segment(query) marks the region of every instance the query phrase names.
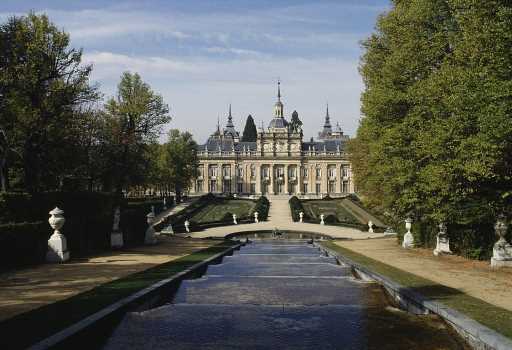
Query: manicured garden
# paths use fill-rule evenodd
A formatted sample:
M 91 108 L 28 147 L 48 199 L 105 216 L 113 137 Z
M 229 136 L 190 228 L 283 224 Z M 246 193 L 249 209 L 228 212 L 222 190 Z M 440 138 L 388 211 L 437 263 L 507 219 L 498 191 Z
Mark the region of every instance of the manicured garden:
M 270 204 L 267 198 L 263 196 L 256 200 L 252 199 L 214 196 L 210 193 L 200 197 L 183 210 L 167 218 L 161 225 L 162 227 L 171 223 L 175 232 L 185 232 L 184 222 L 188 220 L 191 231 L 204 229 L 209 227 L 230 225 L 234 224 L 233 219 L 233 213 L 237 218 L 237 223 L 250 223 L 254 222 L 254 213 L 258 211 L 258 220 L 263 221 L 267 219 Z
M 256 205 L 255 201 L 251 200 L 237 199 L 221 199 L 210 203 L 195 214 L 191 219 L 198 224 L 204 224 L 223 220 L 225 219 L 232 220 L 232 215 L 235 214 L 238 219 L 247 219 L 249 214 L 251 213 Z
M 289 200 L 293 221 L 299 221 L 301 211 L 303 214 L 303 222 L 316 223 L 320 223 L 321 219 L 321 215 L 324 215 L 324 224 L 345 226 L 358 228 L 362 230 L 368 230 L 368 222 L 372 221 L 374 225 L 374 230 L 385 230 L 385 224 L 369 212 L 355 200 L 349 197 L 339 198 L 333 198 L 327 197 L 323 199 L 299 199 L 294 196 Z

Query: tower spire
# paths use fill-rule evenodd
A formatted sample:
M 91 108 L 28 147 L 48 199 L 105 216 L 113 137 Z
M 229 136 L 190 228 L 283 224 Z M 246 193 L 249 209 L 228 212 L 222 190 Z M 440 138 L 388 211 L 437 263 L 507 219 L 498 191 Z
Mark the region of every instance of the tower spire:
M 329 108 L 328 103 L 327 101 L 326 108 L 326 113 L 324 127 L 324 132 L 330 132 L 332 129 L 332 125 L 331 127 L 330 121 Z
M 278 77 L 278 100 L 280 103 L 281 99 L 280 101 L 281 96 L 280 89 L 280 80 Z
M 231 109 L 231 102 L 229 105 L 229 116 L 227 117 L 232 118 Z

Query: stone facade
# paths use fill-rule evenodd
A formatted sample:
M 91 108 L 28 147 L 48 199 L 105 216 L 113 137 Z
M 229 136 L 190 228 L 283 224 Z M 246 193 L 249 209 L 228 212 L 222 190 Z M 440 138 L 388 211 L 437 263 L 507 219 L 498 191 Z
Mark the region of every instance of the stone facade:
M 332 196 L 353 193 L 354 187 L 351 171 L 351 166 L 345 151 L 345 144 L 349 137 L 343 134 L 339 125 L 333 131 L 330 124 L 328 108 L 324 126 L 319 136 L 320 141 L 303 141 L 302 129 L 289 123 L 284 116 L 284 107 L 281 101 L 280 88 L 278 84 L 278 100 L 274 106 L 274 116 L 267 129 L 259 128 L 256 142 L 242 142 L 233 124 L 230 105 L 227 125 L 222 131 L 218 124 L 217 129 L 204 144 L 198 147 L 198 156 L 200 161 L 198 177 L 191 186 L 190 193 L 199 194 L 210 192 L 215 193 L 232 193 L 250 195 L 299 195 L 320 196 L 328 194 Z

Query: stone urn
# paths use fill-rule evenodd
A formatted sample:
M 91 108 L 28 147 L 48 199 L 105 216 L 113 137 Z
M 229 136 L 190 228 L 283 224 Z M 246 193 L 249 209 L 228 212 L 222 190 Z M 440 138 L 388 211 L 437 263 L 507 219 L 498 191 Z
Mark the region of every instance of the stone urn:
M 324 218 L 324 214 L 321 214 L 320 217 L 320 221 L 321 219 L 320 223 L 321 225 L 325 225 Z
M 152 245 L 157 243 L 156 231 L 155 230 L 153 226 L 153 224 L 155 220 L 155 215 L 152 210 L 151 212 L 147 214 L 147 221 L 148 227 L 145 234 L 145 244 L 148 245 Z
M 370 221 L 368 221 L 368 226 L 369 228 L 368 232 L 370 233 L 374 233 L 373 228 L 373 223 L 370 219 Z
M 61 230 L 64 225 L 66 221 L 63 215 L 65 212 L 57 207 L 48 213 L 51 215 L 48 221 L 50 225 L 54 231 L 48 241 L 48 249 L 46 259 L 49 262 L 64 262 L 70 259 L 70 254 L 67 248 L 67 241 L 65 236 L 61 232 Z
M 188 219 L 186 220 L 185 220 L 184 224 L 186 232 L 188 233 L 190 232 L 190 228 L 188 227 L 190 227 L 190 223 Z
M 235 225 L 239 224 L 237 222 L 237 215 L 236 214 L 232 214 L 233 222 L 234 226 Z
M 500 215 L 498 218 L 494 228 L 497 236 L 499 237 L 493 248 L 493 255 L 491 259 L 491 267 L 497 268 L 502 267 L 512 267 L 512 245 L 507 242 L 505 238 L 507 231 L 508 226 L 504 215 Z
M 407 231 L 404 235 L 402 245 L 402 247 L 406 249 L 413 248 L 414 248 L 414 238 L 411 232 L 412 224 L 413 220 L 409 217 L 405 219 L 405 227 Z
M 303 214 L 302 210 L 299 214 L 299 222 L 302 223 L 303 221 L 304 212 Z
M 438 227 L 439 227 L 439 233 L 437 234 L 436 243 L 436 247 L 433 252 L 434 255 L 437 256 L 444 254 L 453 254 L 451 250 L 450 249 L 449 242 L 449 238 L 447 232 L 447 227 L 445 223 L 441 222 Z
M 258 214 L 259 215 L 257 211 L 255 212 L 254 213 L 254 219 L 255 223 L 258 223 L 259 222 L 258 218 Z
M 163 201 L 163 209 L 164 211 L 168 209 L 167 206 L 166 199 L 164 196 Z

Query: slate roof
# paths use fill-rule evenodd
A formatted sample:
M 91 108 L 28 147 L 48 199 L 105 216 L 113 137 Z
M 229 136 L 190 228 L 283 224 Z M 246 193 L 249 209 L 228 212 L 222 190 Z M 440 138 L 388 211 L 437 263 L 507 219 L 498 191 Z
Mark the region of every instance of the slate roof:
M 302 145 L 302 150 L 305 151 L 309 151 L 311 146 L 312 147 L 314 146 L 315 151 L 323 151 L 325 145 L 325 150 L 328 152 L 336 152 L 338 151 L 338 147 L 339 145 L 339 150 L 343 151 L 345 148 L 345 142 L 344 140 L 334 139 L 336 140 L 315 141 L 303 142 Z
M 232 138 L 225 138 L 221 139 L 211 138 L 205 144 L 197 146 L 199 151 L 206 151 L 206 145 L 209 152 L 215 152 L 219 151 L 219 146 L 222 152 L 232 152 L 234 146 L 236 152 L 242 152 L 245 145 L 246 151 L 256 151 L 257 145 L 256 147 L 256 142 L 241 142 L 235 143 Z
M 273 118 L 269 124 L 269 128 L 286 128 L 288 124 L 288 122 L 283 118 Z

